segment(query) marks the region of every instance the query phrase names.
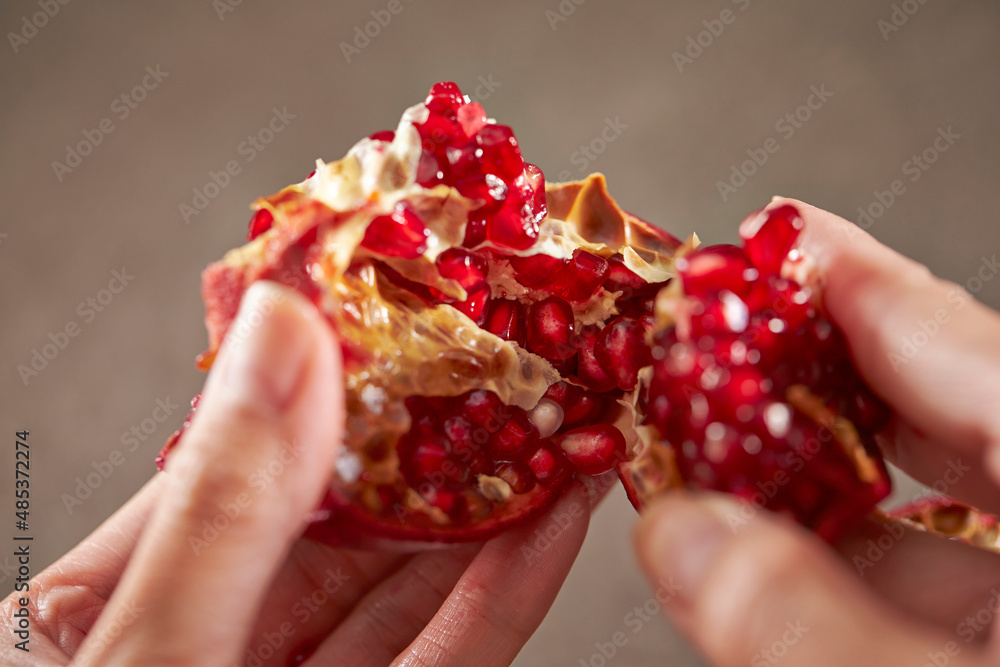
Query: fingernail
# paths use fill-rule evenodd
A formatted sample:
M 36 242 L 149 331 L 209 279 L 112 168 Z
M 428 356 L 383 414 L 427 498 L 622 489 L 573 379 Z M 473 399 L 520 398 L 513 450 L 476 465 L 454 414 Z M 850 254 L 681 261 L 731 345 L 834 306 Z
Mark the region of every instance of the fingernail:
M 294 398 L 309 359 L 313 345 L 310 326 L 303 320 L 307 317 L 306 308 L 313 307 L 294 291 L 269 281 L 257 281 L 244 293 L 239 312 L 230 329 L 222 346 L 219 373 L 213 388 L 227 396 L 231 400 L 250 405 L 257 409 L 280 411 Z
M 715 558 L 733 533 L 726 522 L 722 508 L 687 497 L 669 498 L 650 508 L 639 527 L 639 542 L 646 568 L 659 580 L 672 580 L 678 583 L 678 599 L 691 600 L 696 597 Z

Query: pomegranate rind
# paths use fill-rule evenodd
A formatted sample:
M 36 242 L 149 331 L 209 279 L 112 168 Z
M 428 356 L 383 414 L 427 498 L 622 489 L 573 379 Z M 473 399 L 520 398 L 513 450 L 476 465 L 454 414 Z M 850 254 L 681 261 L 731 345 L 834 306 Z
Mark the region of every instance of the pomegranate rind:
M 887 519 L 901 523 L 908 527 L 966 543 L 987 550 L 1000 553 L 1000 520 L 995 516 L 950 498 L 942 496 L 928 496 L 906 504 L 886 512 Z

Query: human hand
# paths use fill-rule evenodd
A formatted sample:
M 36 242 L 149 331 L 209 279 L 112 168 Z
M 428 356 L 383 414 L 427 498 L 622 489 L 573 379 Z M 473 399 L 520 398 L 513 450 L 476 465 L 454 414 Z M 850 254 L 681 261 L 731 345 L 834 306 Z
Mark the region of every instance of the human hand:
M 827 665 L 930 666 L 998 664 L 1000 651 L 989 642 L 1000 606 L 1000 560 L 995 554 L 924 533 L 870 521 L 860 533 L 838 547 L 839 555 L 792 522 L 761 511 L 733 531 L 728 520 L 743 509 L 733 498 L 708 493 L 682 493 L 662 499 L 644 514 L 635 536 L 639 558 L 651 581 L 675 581 L 680 590 L 666 606 L 669 616 L 718 667 L 781 665 L 787 667 Z M 778 200 L 768 208 L 793 202 L 806 219 L 801 248 L 816 261 L 824 282 L 824 306 L 848 339 L 858 371 L 895 412 L 893 424 L 879 441 L 888 459 L 925 484 L 946 487 L 950 496 L 996 514 L 1000 506 L 1000 317 L 954 284 L 934 278 L 926 268 L 890 250 L 847 221 L 798 201 Z
M 23 654 L 4 641 L 0 661 L 6 665 L 283 665 L 316 647 L 306 665 L 508 665 L 545 616 L 581 545 L 587 529 L 591 494 L 576 484 L 547 515 L 485 543 L 408 555 L 343 550 L 300 539 L 308 512 L 317 506 L 329 481 L 343 429 L 343 385 L 338 348 L 330 329 L 313 306 L 296 293 L 272 283 L 257 283 L 248 291 L 233 329 L 249 333 L 227 339 L 208 381 L 196 418 L 166 467 L 129 502 L 66 556 L 31 580 L 32 652 Z M 558 516 L 561 523 L 548 548 L 524 558 L 519 548 Z M 2 623 L 10 624 L 19 592 L 0 604 Z M 205 526 L 226 518 L 214 535 Z M 272 478 L 259 474 L 271 466 Z

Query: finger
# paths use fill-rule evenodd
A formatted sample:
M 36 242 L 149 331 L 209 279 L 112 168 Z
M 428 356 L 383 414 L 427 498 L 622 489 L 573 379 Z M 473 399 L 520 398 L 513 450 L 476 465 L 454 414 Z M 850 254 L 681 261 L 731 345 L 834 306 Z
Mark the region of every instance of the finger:
M 297 664 L 298 657 L 311 654 L 327 635 L 342 622 L 371 590 L 410 559 L 407 555 L 337 549 L 306 539 L 297 542 L 270 587 L 242 657 L 243 664 Z
M 435 615 L 469 565 L 481 549 L 481 545 L 475 544 L 416 554 L 401 568 L 374 588 L 351 612 L 349 616 L 325 639 L 309 661 L 309 665 L 351 665 L 356 667 L 388 665 L 422 631 Z
M 486 543 L 428 625 L 398 657 L 392 665 L 481 665 L 509 665 L 545 616 L 573 563 L 585 537 L 590 515 L 588 494 L 580 484 L 575 484 L 544 517 L 509 531 Z
M 74 654 L 101 612 L 117 584 L 162 487 L 162 475 L 157 475 L 134 496 L 78 545 L 32 579 L 29 609 L 36 638 L 46 638 L 45 650 L 68 657 Z M 0 604 L 0 619 L 11 619 L 18 606 L 17 599 L 21 594 L 14 592 Z M 37 640 L 32 650 L 37 660 L 45 659 Z
M 907 527 L 900 523 L 869 519 L 857 532 L 837 546 L 847 565 L 863 582 L 906 616 L 931 623 L 946 631 L 956 631 L 962 640 L 968 642 L 985 640 L 991 617 L 983 620 L 979 612 L 1000 601 L 1000 555 L 961 542 L 943 539 L 936 535 Z
M 854 225 L 834 215 L 801 202 L 779 199 L 770 206 L 792 203 L 800 209 L 806 222 L 800 246 L 816 262 L 823 283 L 823 299 L 830 316 L 844 333 L 860 373 L 912 429 L 901 430 L 886 452 L 916 478 L 932 484 L 946 472 L 934 450 L 943 446 L 977 464 L 984 460 L 989 464 L 985 473 L 973 469 L 952 491 L 975 505 L 1000 511 L 994 484 L 1000 479 L 1000 462 L 995 460 L 1000 449 L 1000 369 L 1000 317 L 956 285 L 936 278 L 923 266 L 887 248 Z
M 94 663 L 215 665 L 234 663 L 246 640 L 262 597 L 304 525 L 306 514 L 317 505 L 328 482 L 343 424 L 343 389 L 337 348 L 330 329 L 313 306 L 297 293 L 272 283 L 258 282 L 248 291 L 207 384 L 199 410 L 185 438 L 166 465 L 164 494 L 113 597 L 81 649 L 81 665 Z
M 933 655 L 943 654 L 950 666 L 981 664 L 977 648 L 958 644 L 952 637 L 907 620 L 864 588 L 819 540 L 785 519 L 761 511 L 746 521 L 737 500 L 713 494 L 675 494 L 652 505 L 640 521 L 635 540 L 640 562 L 652 581 L 671 583 L 674 594 L 664 606 L 669 614 L 715 666 L 728 667 L 772 663 L 778 658 L 784 667 L 867 664 L 884 667 L 922 665 Z

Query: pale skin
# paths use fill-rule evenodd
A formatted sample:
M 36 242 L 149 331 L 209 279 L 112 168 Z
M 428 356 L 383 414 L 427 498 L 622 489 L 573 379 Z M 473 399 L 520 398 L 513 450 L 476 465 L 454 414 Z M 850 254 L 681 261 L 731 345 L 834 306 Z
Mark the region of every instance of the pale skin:
M 544 617 L 583 543 L 594 493 L 577 484 L 548 515 L 483 544 L 408 555 L 339 550 L 299 538 L 308 512 L 320 499 L 339 447 L 343 427 L 341 366 L 332 333 L 309 302 L 272 284 L 259 284 L 248 293 L 240 316 L 261 323 L 240 340 L 226 342 L 207 383 L 199 415 L 166 469 L 77 547 L 32 580 L 32 652 L 0 646 L 0 662 L 12 665 L 230 665 L 257 658 L 264 664 L 283 664 L 303 646 L 319 646 L 307 665 L 508 665 Z M 644 514 L 635 533 L 638 557 L 653 582 L 668 580 L 680 586 L 665 611 L 712 663 L 721 667 L 752 664 L 921 666 L 943 653 L 951 666 L 1000 663 L 988 623 L 968 642 L 955 631 L 964 618 L 989 608 L 992 588 L 1000 588 L 1000 560 L 992 554 L 916 532 L 904 535 L 861 577 L 852 559 L 885 531 L 875 522 L 834 550 L 792 524 L 759 510 L 733 529 L 728 518 L 741 507 L 721 495 L 679 493 L 657 502 Z M 862 375 L 896 412 L 893 428 L 882 440 L 887 456 L 920 480 L 934 484 L 958 458 L 971 467 L 950 490 L 955 496 L 993 512 L 1000 511 L 1000 351 L 1000 316 L 968 298 L 956 309 L 952 286 L 833 215 L 796 201 L 806 218 L 803 246 L 826 277 L 824 304 L 847 337 Z M 906 363 L 894 366 L 889 354 L 940 308 L 949 308 L 950 321 Z M 208 545 L 191 542 L 242 493 L 251 499 Z M 571 518 L 546 547 L 527 560 L 520 545 L 533 542 L 555 516 Z M 282 471 L 263 487 L 250 483 L 255 471 L 282 460 Z M 17 604 L 14 594 L 2 602 L 0 619 L 7 624 Z M 267 318 L 248 318 L 261 304 L 272 304 Z

